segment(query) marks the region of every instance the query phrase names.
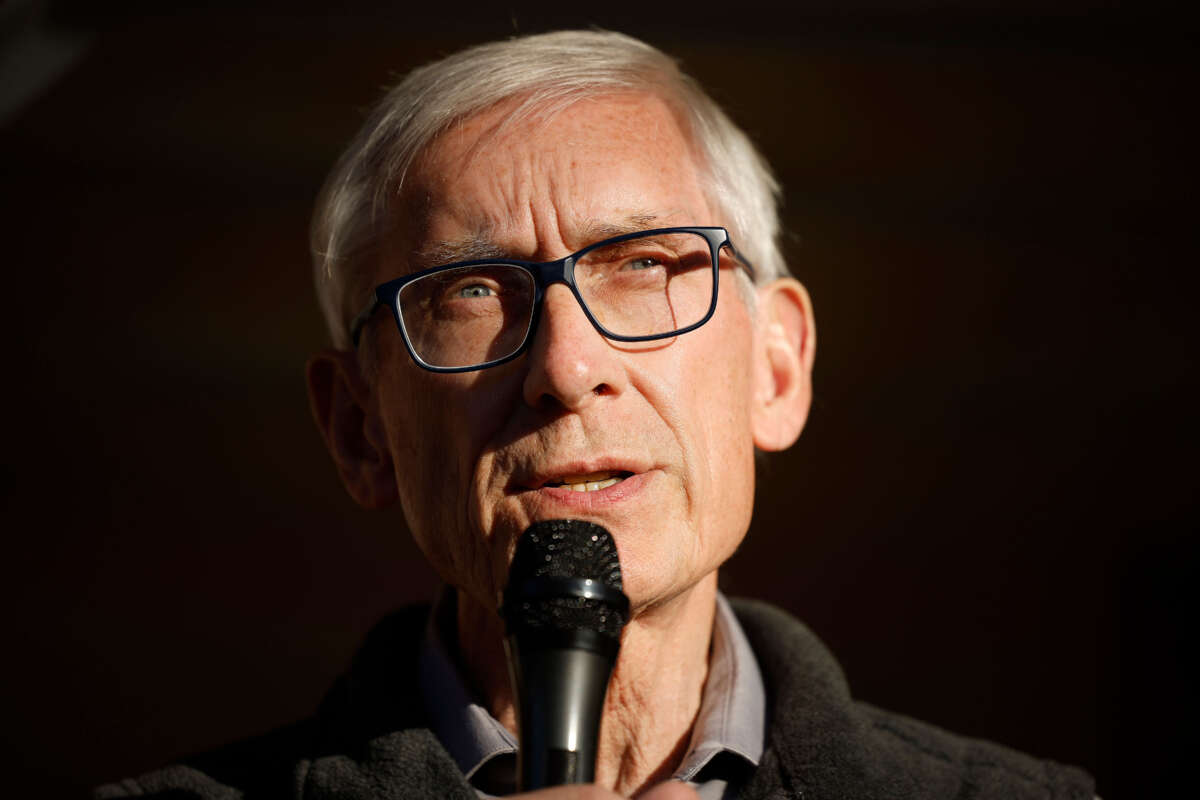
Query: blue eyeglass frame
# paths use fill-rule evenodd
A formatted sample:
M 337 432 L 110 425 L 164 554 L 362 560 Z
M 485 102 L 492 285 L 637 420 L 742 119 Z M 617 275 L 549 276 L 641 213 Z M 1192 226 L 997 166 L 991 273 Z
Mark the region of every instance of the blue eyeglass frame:
M 534 262 L 510 259 L 477 259 L 438 266 L 385 282 L 374 289 L 374 301 L 355 316 L 350 325 L 352 343 L 357 346 L 364 326 L 381 306 L 389 306 L 408 352 L 415 363 L 426 370 L 441 373 L 456 373 L 482 370 L 511 361 L 525 352 L 536 333 L 541 314 L 544 296 L 550 285 L 560 282 L 568 286 L 593 327 L 603 336 L 614 341 L 639 342 L 671 338 L 697 329 L 710 320 L 717 306 L 719 286 L 720 250 L 727 245 L 739 265 L 746 269 L 753 280 L 755 274 L 754 267 L 734 248 L 726 228 L 711 226 L 689 226 L 652 229 L 633 232 L 601 240 L 563 258 L 548 262 Z M 574 278 L 574 268 L 578 260 L 593 250 L 632 239 L 655 235 L 674 233 L 692 233 L 702 236 L 709 244 L 713 284 L 713 294 L 709 308 L 700 320 L 683 328 L 664 333 L 630 336 L 613 333 L 605 328 L 594 316 L 579 292 Z M 534 282 L 535 292 L 529 326 L 522 342 L 513 352 L 503 357 L 477 365 L 462 367 L 445 367 L 428 364 L 416 352 L 409 338 L 400 310 L 399 293 L 404 286 L 429 275 L 449 270 L 486 265 L 510 266 L 520 268 L 530 274 Z

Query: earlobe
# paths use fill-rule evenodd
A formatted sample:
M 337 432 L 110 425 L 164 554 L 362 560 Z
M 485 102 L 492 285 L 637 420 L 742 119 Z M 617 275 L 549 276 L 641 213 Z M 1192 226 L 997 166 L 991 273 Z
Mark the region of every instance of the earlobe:
M 397 501 L 397 492 L 392 457 L 378 416 L 375 412 L 373 394 L 370 386 L 363 376 L 356 354 L 352 352 L 328 349 L 312 357 L 306 365 L 306 375 L 311 412 L 348 492 L 363 508 L 384 509 Z
M 810 299 L 804 287 L 793 278 L 783 278 L 759 288 L 756 316 L 755 393 L 753 412 L 753 433 L 755 446 L 762 450 L 776 451 L 785 449 L 796 441 L 806 422 L 812 398 L 812 371 L 816 345 L 815 326 Z

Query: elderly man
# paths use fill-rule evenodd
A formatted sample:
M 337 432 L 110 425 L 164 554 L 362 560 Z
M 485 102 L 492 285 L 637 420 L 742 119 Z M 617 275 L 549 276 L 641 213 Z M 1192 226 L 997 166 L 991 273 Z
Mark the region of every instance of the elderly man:
M 986 743 L 967 740 L 852 701 L 833 660 L 799 623 L 764 605 L 728 602 L 717 592 L 717 571 L 746 535 L 753 507 L 755 452 L 787 449 L 802 431 L 810 403 L 816 328 L 808 295 L 787 272 L 778 251 L 774 179 L 746 137 L 670 59 L 644 43 L 610 32 L 566 32 L 480 46 L 415 71 L 385 97 L 335 169 L 318 204 L 313 236 L 318 294 L 336 346 L 310 360 L 308 376 L 313 414 L 349 493 L 367 509 L 400 507 L 419 546 L 447 587 L 433 609 L 409 610 L 382 624 L 314 719 L 256 741 L 99 791 L 102 797 L 161 792 L 164 796 L 473 797 L 514 792 L 516 714 L 497 607 L 519 536 L 532 522 L 562 518 L 590 520 L 611 531 L 632 607 L 603 709 L 594 786 L 545 790 L 544 796 L 837 797 L 1092 797 L 1086 775 Z

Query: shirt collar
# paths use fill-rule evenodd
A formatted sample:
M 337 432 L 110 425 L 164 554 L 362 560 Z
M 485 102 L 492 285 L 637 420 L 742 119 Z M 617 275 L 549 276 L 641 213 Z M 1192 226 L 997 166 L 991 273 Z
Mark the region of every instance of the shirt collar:
M 765 689 L 757 661 L 744 633 L 724 595 L 718 593 L 710 656 L 709 672 L 702 695 L 701 705 L 688 751 L 673 777 L 686 781 L 695 780 L 699 773 L 718 753 L 727 752 L 740 757 L 753 766 L 757 766 L 763 753 L 765 732 Z
M 725 597 L 718 593 L 711 648 L 709 670 L 689 748 L 673 778 L 693 782 L 704 779 L 699 773 L 719 754 L 729 753 L 739 761 L 756 767 L 763 753 L 765 724 L 765 690 L 758 664 L 744 633 Z M 455 600 L 452 588 L 442 590 L 432 609 L 420 653 L 421 690 L 434 732 L 469 781 L 494 758 L 517 753 L 517 741 L 510 731 L 496 720 L 464 683 L 454 656 Z
M 430 614 L 420 652 L 420 670 L 421 692 L 434 732 L 469 781 L 486 762 L 497 756 L 517 753 L 517 741 L 513 734 L 491 715 L 477 696 L 467 688 L 458 669 L 456 657 L 457 647 L 454 636 L 456 598 L 451 587 L 444 587 L 435 601 Z

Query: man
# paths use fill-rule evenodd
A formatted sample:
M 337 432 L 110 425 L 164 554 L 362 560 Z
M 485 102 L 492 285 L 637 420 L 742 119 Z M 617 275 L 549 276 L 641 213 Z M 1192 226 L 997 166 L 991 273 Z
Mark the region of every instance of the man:
M 753 505 L 755 452 L 787 449 L 801 433 L 810 403 L 816 328 L 808 295 L 786 271 L 776 243 L 775 183 L 749 141 L 667 57 L 644 44 L 611 32 L 566 32 L 484 45 L 415 71 L 385 97 L 333 172 L 318 205 L 313 237 L 318 291 L 335 346 L 310 360 L 308 376 L 313 414 L 349 493 L 368 509 L 400 507 L 421 549 L 448 588 L 433 609 L 403 612 L 373 633 L 354 667 L 314 719 L 268 737 L 100 791 L 101 797 L 162 792 L 164 796 L 463 797 L 512 793 L 516 719 L 497 608 L 517 539 L 533 521 L 584 518 L 606 527 L 616 540 L 631 610 L 605 704 L 594 787 L 549 789 L 540 796 L 751 797 L 1092 797 L 1091 781 L 1080 772 L 949 734 L 851 701 L 834 661 L 798 622 L 758 604 L 731 605 L 717 593 L 717 572 L 748 530 Z

